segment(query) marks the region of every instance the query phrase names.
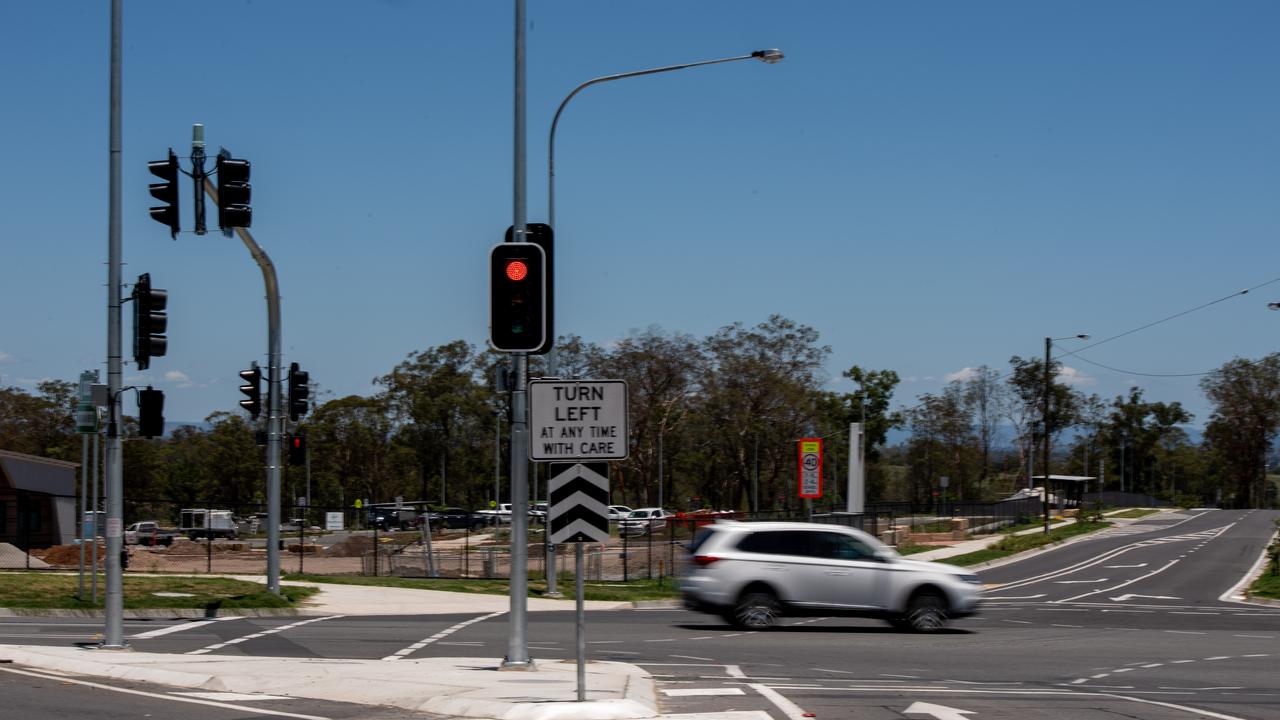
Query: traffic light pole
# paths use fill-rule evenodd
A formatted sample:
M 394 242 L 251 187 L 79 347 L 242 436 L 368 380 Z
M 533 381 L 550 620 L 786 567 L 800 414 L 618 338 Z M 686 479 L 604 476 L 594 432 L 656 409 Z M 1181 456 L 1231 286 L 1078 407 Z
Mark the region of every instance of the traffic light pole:
M 122 0 L 111 0 L 109 147 L 109 227 L 107 355 L 108 411 L 105 495 L 106 499 L 106 593 L 104 607 L 104 634 L 100 648 L 122 650 L 127 648 L 123 638 L 123 595 L 120 553 L 123 547 L 122 520 L 123 509 L 122 494 L 122 440 L 120 435 L 122 371 L 122 332 L 121 285 L 122 262 L 121 177 L 122 130 L 121 114 Z M 96 547 L 97 517 L 95 512 L 94 542 Z
M 506 670 L 529 670 L 535 668 L 528 653 L 527 632 L 527 598 L 528 564 L 527 530 L 528 520 L 528 473 L 529 463 L 527 423 L 527 352 L 513 353 L 514 379 L 512 387 L 511 458 L 510 468 L 512 513 L 511 518 L 511 564 L 509 590 L 510 615 L 507 653 L 500 667 Z M 513 224 L 512 241 L 526 242 L 526 205 L 525 82 L 525 0 L 515 0 L 514 145 Z
M 234 227 L 236 232 L 262 271 L 267 300 L 268 320 L 268 357 L 267 380 L 268 388 L 267 441 L 267 501 L 268 505 L 267 588 L 273 594 L 280 595 L 280 522 L 281 452 L 283 435 L 281 345 L 281 320 L 279 288 L 275 269 L 271 260 L 244 227 Z M 203 179 L 205 191 L 217 206 L 218 194 L 213 184 L 206 175 Z

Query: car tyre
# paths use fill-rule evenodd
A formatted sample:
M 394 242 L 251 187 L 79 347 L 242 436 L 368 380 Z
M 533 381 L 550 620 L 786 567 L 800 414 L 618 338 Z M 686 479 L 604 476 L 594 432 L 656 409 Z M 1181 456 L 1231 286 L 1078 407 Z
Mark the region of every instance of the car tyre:
M 757 630 L 769 628 L 774 625 L 780 613 L 780 606 L 776 597 L 768 591 L 753 591 L 744 594 L 733 607 L 729 619 L 732 624 L 739 628 Z
M 899 620 L 905 628 L 918 633 L 934 632 L 943 628 L 946 622 L 946 603 L 943 597 L 934 592 L 921 592 L 912 597 L 905 613 Z

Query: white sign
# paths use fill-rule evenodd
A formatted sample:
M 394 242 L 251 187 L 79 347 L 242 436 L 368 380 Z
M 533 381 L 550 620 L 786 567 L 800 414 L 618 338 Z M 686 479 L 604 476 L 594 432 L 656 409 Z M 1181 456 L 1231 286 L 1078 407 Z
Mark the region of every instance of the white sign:
M 326 512 L 325 517 L 325 530 L 344 530 L 344 514 L 341 512 Z
M 607 542 L 610 536 L 608 517 L 609 483 L 607 476 L 609 464 L 601 462 L 589 464 L 554 463 L 549 466 L 547 523 L 550 543 L 559 544 L 574 542 Z
M 628 417 L 628 390 L 625 380 L 531 380 L 528 384 L 530 459 L 536 461 L 620 460 L 627 458 L 629 450 Z

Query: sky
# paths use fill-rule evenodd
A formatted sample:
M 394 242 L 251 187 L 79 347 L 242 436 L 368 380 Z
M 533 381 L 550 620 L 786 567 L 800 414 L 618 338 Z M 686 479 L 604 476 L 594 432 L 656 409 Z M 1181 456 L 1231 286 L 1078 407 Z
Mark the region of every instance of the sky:
M 812 327 L 829 347 L 828 389 L 852 391 L 840 373 L 853 365 L 897 371 L 902 405 L 981 364 L 1006 370 L 1010 356 L 1043 357 L 1044 337 L 1093 336 L 1054 344 L 1066 362 L 1065 380 L 1109 400 L 1138 385 L 1150 400 L 1182 402 L 1202 425 L 1210 413 L 1194 374 L 1277 350 L 1280 316 L 1265 305 L 1280 298 L 1276 242 L 1280 229 L 1280 3 L 1242 0 L 804 2 L 527 0 L 527 220 L 547 220 L 547 135 L 555 109 L 573 87 L 599 76 L 780 48 L 784 62 L 741 61 L 604 83 L 576 95 L 559 121 L 556 152 L 556 328 L 603 345 L 651 326 L 702 338 L 735 321 L 754 326 L 775 313 Z M 262 274 L 239 239 L 192 233 L 190 181 L 182 185 L 183 232 L 175 239 L 148 215 L 148 161 L 190 154 L 191 125 L 202 122 L 211 156 L 221 146 L 252 163 L 253 235 L 275 263 L 282 294 L 284 360 L 307 368 L 325 399 L 378 391 L 373 381 L 415 352 L 461 339 L 483 348 L 487 338 L 487 254 L 514 219 L 514 1 L 125 0 L 123 20 L 123 276 L 127 284 L 144 272 L 169 293 L 169 352 L 141 372 L 128 363 L 124 382 L 165 390 L 167 420 L 194 421 L 238 407 L 239 370 L 266 359 L 268 337 Z M 0 386 L 26 388 L 106 366 L 110 1 L 0 2 L 0 144 L 6 167 L 1 176 Z M 125 312 L 123 344 L 131 347 L 131 314 Z

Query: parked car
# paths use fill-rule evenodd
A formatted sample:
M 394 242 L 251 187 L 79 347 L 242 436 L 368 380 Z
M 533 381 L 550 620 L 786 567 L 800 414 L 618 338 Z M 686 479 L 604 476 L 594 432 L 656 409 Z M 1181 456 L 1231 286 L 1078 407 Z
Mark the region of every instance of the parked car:
M 883 618 L 896 628 L 924 632 L 940 629 L 948 619 L 973 615 L 981 603 L 981 582 L 970 570 L 940 563 L 907 560 L 864 531 L 832 524 L 724 521 L 703 527 L 689 544 L 690 562 L 679 584 L 685 606 L 690 609 L 720 615 L 737 627 L 759 629 L 771 626 L 779 616 L 811 615 Z
M 547 503 L 543 502 L 531 504 L 528 516 L 531 524 L 535 523 L 540 524 L 545 524 L 548 510 Z
M 621 505 L 610 505 L 608 508 L 608 520 L 611 522 L 615 522 L 623 520 L 632 512 L 632 508 Z
M 491 516 L 457 507 L 448 507 L 422 514 L 419 518 L 419 525 L 423 521 L 429 521 L 432 528 L 442 527 L 452 529 L 466 528 L 472 530 L 492 524 Z
M 134 544 L 151 546 L 158 545 L 169 545 L 178 537 L 182 535 L 174 530 L 162 529 L 157 521 L 141 521 L 128 526 L 123 533 L 125 544 Z
M 386 507 L 370 507 L 367 513 L 367 528 L 386 531 L 415 529 L 419 520 L 417 511 L 410 509 Z
M 475 511 L 479 514 L 484 515 L 490 524 L 511 524 L 511 503 L 499 503 L 496 508 L 490 509 L 486 509 Z
M 632 510 L 624 519 L 619 522 L 619 535 L 646 535 L 666 528 L 666 522 L 665 518 L 671 515 L 667 510 L 656 508 L 643 508 Z

